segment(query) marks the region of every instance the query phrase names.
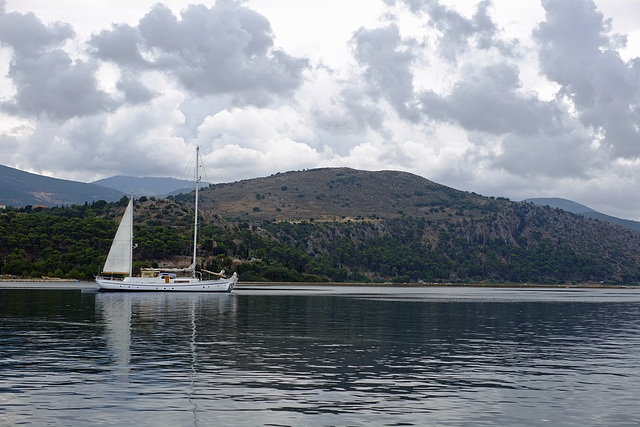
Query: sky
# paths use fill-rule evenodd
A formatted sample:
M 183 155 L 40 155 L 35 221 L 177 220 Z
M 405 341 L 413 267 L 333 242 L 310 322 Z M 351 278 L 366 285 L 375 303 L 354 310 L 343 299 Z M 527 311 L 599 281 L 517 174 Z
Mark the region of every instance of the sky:
M 537 197 L 563 197 L 620 218 L 640 219 L 640 0 L 257 0 L 239 1 L 137 0 L 133 2 L 110 0 L 0 0 L 0 164 L 39 174 L 85 182 L 117 175 L 188 178 L 184 168 L 200 145 L 209 182 L 229 182 L 289 171 L 323 167 L 348 167 L 367 170 L 402 170 L 460 190 L 515 200 Z

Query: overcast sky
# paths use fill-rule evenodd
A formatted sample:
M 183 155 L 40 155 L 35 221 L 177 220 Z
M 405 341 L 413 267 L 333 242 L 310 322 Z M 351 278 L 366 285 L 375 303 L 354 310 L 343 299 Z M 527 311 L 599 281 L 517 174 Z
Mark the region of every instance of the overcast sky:
M 138 0 L 129 2 L 109 0 L 0 0 L 0 164 L 36 173 L 85 182 L 116 175 L 185 177 L 184 169 L 196 145 L 201 146 L 209 182 L 225 182 L 308 168 L 342 166 L 370 170 L 404 170 L 458 189 L 519 200 L 534 197 L 564 197 L 615 216 L 640 220 L 640 1 L 634 0 L 304 0 L 261 0 L 194 3 L 184 0 Z

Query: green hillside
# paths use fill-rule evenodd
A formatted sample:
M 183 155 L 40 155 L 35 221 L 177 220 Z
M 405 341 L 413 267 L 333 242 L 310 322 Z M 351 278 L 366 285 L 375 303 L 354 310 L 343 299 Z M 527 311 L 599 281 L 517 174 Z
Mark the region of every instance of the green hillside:
M 568 283 L 640 284 L 640 233 L 619 226 L 546 206 L 486 197 L 453 189 L 407 173 L 389 171 L 371 172 L 340 168 L 328 168 L 278 174 L 268 177 L 211 186 L 201 191 L 199 254 L 202 266 L 210 270 L 238 271 L 242 280 L 466 283 L 470 282 L 559 284 Z M 0 273 L 16 275 L 48 275 L 90 278 L 99 271 L 124 206 L 124 200 L 117 203 L 97 203 L 28 212 L 10 211 L 0 215 Z M 193 196 L 185 194 L 160 200 L 141 198 L 136 204 L 136 267 L 189 262 Z

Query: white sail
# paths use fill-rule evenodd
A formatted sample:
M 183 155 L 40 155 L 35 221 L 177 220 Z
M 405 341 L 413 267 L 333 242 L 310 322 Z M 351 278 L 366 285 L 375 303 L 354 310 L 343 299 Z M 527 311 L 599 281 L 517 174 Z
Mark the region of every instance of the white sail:
M 133 220 L 133 197 L 131 197 L 128 205 L 119 226 L 109 252 L 105 265 L 103 269 L 103 273 L 116 274 L 127 274 L 131 275 L 132 258 Z

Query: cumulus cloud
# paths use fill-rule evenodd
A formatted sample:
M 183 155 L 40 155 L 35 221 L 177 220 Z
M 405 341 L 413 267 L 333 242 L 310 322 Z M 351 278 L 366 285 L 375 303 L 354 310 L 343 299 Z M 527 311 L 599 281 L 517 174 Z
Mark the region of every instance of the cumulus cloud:
M 60 22 L 56 22 L 46 27 L 38 17 L 33 13 L 22 14 L 18 13 L 6 13 L 6 1 L 0 1 L 0 41 L 4 44 L 10 46 L 18 56 L 34 57 L 39 55 L 42 51 L 59 45 L 75 35 L 74 31 L 70 25 Z
M 115 87 L 119 93 L 121 93 L 125 103 L 129 105 L 144 104 L 149 102 L 159 94 L 158 92 L 150 88 L 143 82 L 141 77 L 138 74 L 125 72 L 120 74 L 120 79 L 116 82 Z
M 576 123 L 559 99 L 542 100 L 537 93 L 524 89 L 520 78 L 519 57 L 511 47 L 518 45 L 501 39 L 499 29 L 488 13 L 491 3 L 486 1 L 480 2 L 470 18 L 437 2 L 409 2 L 403 2 L 422 20 L 424 28 L 430 30 L 422 41 L 402 37 L 396 24 L 369 30 L 361 29 L 354 35 L 354 56 L 364 68 L 362 76 L 371 99 L 383 98 L 403 118 L 422 126 L 452 124 L 466 131 L 468 159 L 473 158 L 477 166 L 501 168 L 515 175 L 548 174 L 554 176 L 567 176 L 573 174 L 585 174 L 593 162 L 584 161 L 592 154 L 588 134 L 575 129 Z M 428 45 L 430 40 L 438 46 L 437 52 L 450 62 L 446 66 L 453 76 L 449 90 L 437 89 L 415 90 L 413 83 L 416 72 L 424 72 L 419 69 L 422 51 L 415 47 Z M 380 129 L 386 118 L 378 116 L 379 123 L 371 128 Z M 360 110 L 352 108 L 351 113 L 357 117 Z M 399 165 L 410 167 L 411 162 L 407 161 Z M 424 138 L 422 143 L 428 146 L 431 142 Z M 379 106 L 379 116 L 385 110 Z M 555 161 L 547 161 L 550 155 Z
M 410 49 L 411 41 L 402 40 L 398 26 L 392 23 L 388 27 L 369 30 L 362 28 L 357 31 L 353 38 L 355 58 L 365 67 L 364 77 L 370 84 L 371 93 L 374 97 L 381 96 L 391 103 L 402 116 L 409 119 L 415 119 L 416 115 L 411 105 L 413 97 L 412 73 L 410 69 L 413 57 Z
M 10 48 L 13 53 L 8 75 L 15 87 L 15 95 L 11 100 L 0 102 L 0 108 L 6 112 L 15 115 L 33 116 L 55 120 L 63 120 L 78 116 L 85 116 L 114 109 L 117 105 L 104 91 L 100 90 L 95 74 L 95 65 L 85 61 L 72 59 L 69 54 L 60 48 L 63 43 L 75 35 L 71 26 L 58 22 L 46 25 L 32 13 L 24 14 L 6 13 L 4 1 L 0 6 L 0 44 Z
M 111 61 L 115 63 L 125 65 L 131 69 L 144 69 L 149 65 L 140 52 L 140 46 L 144 41 L 142 36 L 138 30 L 126 24 L 114 24 L 111 30 L 104 30 L 92 37 L 90 44 L 95 50 L 96 56 L 100 59 L 107 61 Z
M 314 132 L 307 117 L 289 106 L 282 106 L 276 109 L 259 109 L 255 107 L 237 108 L 222 111 L 205 119 L 199 129 L 195 142 L 202 147 L 202 152 L 208 166 L 218 173 L 226 173 L 229 169 L 240 170 L 247 174 L 259 174 L 268 175 L 279 171 L 312 167 L 322 161 L 326 153 L 315 149 L 305 142 L 314 137 Z
M 548 78 L 561 86 L 558 97 L 566 99 L 575 107 L 580 121 L 586 126 L 591 128 L 599 141 L 610 149 L 612 157 L 640 157 L 640 62 L 637 58 L 629 63 L 624 62 L 616 50 L 615 40 L 622 40 L 611 34 L 611 19 L 605 19 L 593 1 L 576 0 L 554 1 L 544 0 L 543 5 L 546 12 L 546 18 L 533 33 L 540 44 L 540 62 L 542 70 Z
M 521 86 L 517 67 L 505 63 L 501 63 L 475 70 L 471 67 L 465 68 L 465 74 L 455 85 L 450 93 L 442 97 L 431 91 L 423 92 L 420 97 L 422 112 L 430 118 L 454 122 L 471 131 L 481 131 L 496 135 L 511 133 L 526 135 L 552 135 L 561 131 L 562 112 L 554 102 L 543 102 L 533 94 L 520 93 Z
M 502 40 L 499 36 L 499 29 L 491 17 L 490 12 L 492 5 L 490 0 L 482 0 L 476 5 L 473 17 L 467 18 L 459 12 L 437 0 L 428 1 L 410 0 L 385 0 L 390 4 L 405 4 L 413 13 L 423 15 L 430 21 L 429 25 L 439 33 L 437 44 L 439 55 L 451 62 L 457 61 L 459 55 L 468 49 L 473 48 L 484 50 L 497 49 L 503 54 L 509 56 L 513 55 L 517 41 L 513 40 L 508 41 Z
M 303 83 L 303 71 L 309 66 L 304 58 L 296 58 L 274 47 L 273 35 L 268 19 L 234 1 L 219 1 L 209 8 L 203 5 L 190 5 L 182 11 L 179 18 L 166 6 L 158 4 L 140 20 L 137 26 L 117 25 L 94 36 L 90 42 L 97 58 L 117 64 L 124 70 L 135 72 L 158 70 L 171 77 L 194 95 L 201 96 L 220 94 L 232 94 L 240 102 L 265 106 L 274 96 L 289 95 Z

